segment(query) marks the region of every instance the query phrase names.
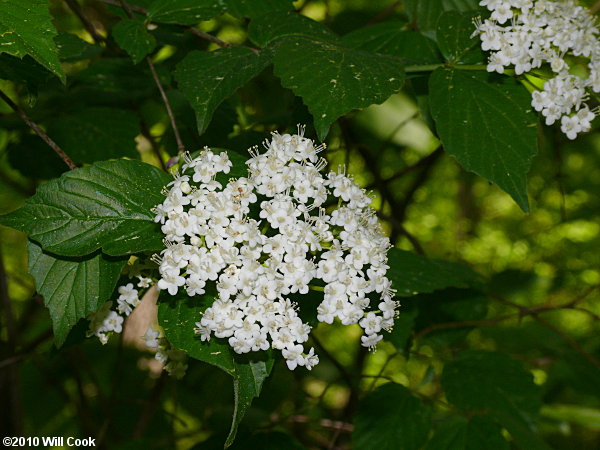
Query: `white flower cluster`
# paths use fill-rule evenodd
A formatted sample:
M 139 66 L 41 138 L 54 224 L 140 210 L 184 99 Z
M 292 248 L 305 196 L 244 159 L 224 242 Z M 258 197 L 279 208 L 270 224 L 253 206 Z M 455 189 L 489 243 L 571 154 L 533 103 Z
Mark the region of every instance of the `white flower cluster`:
M 163 364 L 165 370 L 172 376 L 177 379 L 181 379 L 185 374 L 188 367 L 186 363 L 187 357 L 186 353 L 171 346 L 169 342 L 164 337 L 161 331 L 149 327 L 143 338 L 147 347 L 156 350 L 155 357 L 156 360 Z
M 117 299 L 117 306 L 116 311 L 111 309 L 113 302 L 108 300 L 97 312 L 90 314 L 87 318 L 90 322 L 86 337 L 97 336 L 102 344 L 107 344 L 110 334 L 114 333 L 118 334 L 122 332 L 122 328 L 125 317 L 129 316 L 133 310 L 140 302 L 138 290 L 134 289 L 134 285 L 131 282 L 118 288 L 119 297 Z M 147 288 L 152 284 L 152 280 L 138 274 L 138 280 L 137 287 L 143 288 Z
M 212 337 L 227 339 L 234 351 L 240 354 L 272 348 L 280 350 L 290 370 L 302 365 L 310 370 L 319 361 L 312 348 L 306 353 L 302 344 L 308 340 L 311 327 L 299 317 L 298 310 L 310 307 L 301 300 L 312 289 L 324 297 L 317 309 L 317 320 L 331 324 L 336 317 L 344 324 L 358 324 L 363 328 L 362 345 L 372 348 L 381 340 L 380 330 L 392 328 L 397 306 L 390 281 L 386 278 L 388 242 L 370 206 L 371 200 L 346 174 L 331 172 L 324 177 L 320 172 L 327 163 L 317 155 L 322 149 L 300 133 L 295 135 L 273 133 L 272 141 L 265 141 L 266 153 L 259 154 L 257 146 L 251 149 L 252 158 L 247 161 L 249 176 L 232 179 L 224 186 L 214 178 L 219 173 L 229 173 L 231 165 L 226 153 L 216 154 L 206 148 L 195 160 L 187 157 L 181 171 L 169 185 L 166 200 L 156 208 L 156 221 L 161 222 L 167 247 L 157 260 L 161 277 L 157 287 L 175 295 L 181 287 L 191 296 L 216 292 L 216 298 L 195 326 L 203 341 Z
M 598 39 L 599 31 L 594 18 L 586 8 L 579 6 L 572 0 L 561 1 L 541 0 L 483 0 L 478 3 L 492 11 L 490 19 L 476 22 L 477 29 L 474 34 L 480 34 L 483 51 L 492 50 L 486 70 L 503 73 L 505 68 L 512 66 L 517 75 L 539 69 L 549 69 L 543 89 L 533 92 L 532 106 L 544 116 L 547 126 L 561 119 L 561 129 L 569 139 L 575 139 L 577 134 L 591 130 L 591 122 L 598 113 L 586 104 L 590 90 L 600 94 L 600 43 Z

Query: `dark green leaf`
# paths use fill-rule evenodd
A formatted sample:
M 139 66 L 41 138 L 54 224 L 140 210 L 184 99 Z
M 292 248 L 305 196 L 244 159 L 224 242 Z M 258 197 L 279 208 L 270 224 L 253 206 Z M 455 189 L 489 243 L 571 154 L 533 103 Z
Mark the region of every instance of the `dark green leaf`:
M 481 320 L 487 315 L 487 297 L 477 290 L 449 288 L 442 291 L 437 291 L 431 294 L 423 294 L 411 298 L 410 302 L 415 304 L 419 312 L 416 322 L 415 329 L 419 331 L 438 324 Z M 473 327 L 465 326 L 436 330 L 426 335 L 428 339 L 441 345 L 453 345 L 466 337 Z
M 541 401 L 541 389 L 534 384 L 532 375 L 522 367 L 520 363 L 501 353 L 478 350 L 469 350 L 461 353 L 451 362 L 446 365 L 442 374 L 441 382 L 448 401 L 457 407 L 466 411 L 485 410 L 509 431 L 519 446 L 524 449 L 545 449 L 549 448 L 531 430 L 532 416 L 538 411 Z
M 399 316 L 395 320 L 392 332 L 387 335 L 383 335 L 385 340 L 391 342 L 398 351 L 404 351 L 406 348 L 413 329 L 418 310 L 414 307 L 408 308 L 401 306 L 399 310 L 400 311 Z
M 47 251 L 68 256 L 83 256 L 100 249 L 111 255 L 121 255 L 150 250 L 161 250 L 163 246 L 161 229 L 154 221 L 154 214 L 150 210 L 165 199 L 160 189 L 172 179 L 169 175 L 150 165 L 132 160 L 102 162 L 83 168 L 70 171 L 40 187 L 35 195 L 26 201 L 22 208 L 0 218 L 0 224 L 12 227 L 26 233 Z
M 154 0 L 148 9 L 148 19 L 153 22 L 178 24 L 185 25 L 193 25 L 203 21 L 211 19 L 222 13 L 225 9 L 224 0 Z
M 25 83 L 30 92 L 37 94 L 37 87 L 46 86 L 49 80 L 54 77 L 49 71 L 34 60 L 31 57 L 27 56 L 22 59 L 6 54 L 0 54 L 0 79 L 10 80 L 19 83 Z
M 156 46 L 156 40 L 148 31 L 145 23 L 139 20 L 127 19 L 117 23 L 111 31 L 117 44 L 131 56 L 135 64 L 139 63 L 147 55 L 153 51 Z
M 396 56 L 405 59 L 407 64 L 432 64 L 444 61 L 438 50 L 435 42 L 431 39 L 418 32 L 404 30 L 401 22 L 390 21 L 378 24 L 360 29 L 344 36 L 342 40 L 346 45 L 350 47 L 368 51 Z
M 59 176 L 64 172 L 68 170 L 68 167 L 52 149 L 41 139 L 36 135 L 27 134 L 22 136 L 20 142 L 8 145 L 7 150 L 9 163 L 25 176 L 40 179 L 51 179 Z
M 52 40 L 57 33 L 52 23 L 47 0 L 29 0 L 24 2 L 11 0 L 0 0 L 0 53 L 7 53 L 22 58 L 28 54 L 65 82 L 65 75 L 61 67 L 55 42 Z
M 454 63 L 473 64 L 482 63 L 485 61 L 485 57 L 480 47 L 480 41 L 477 36 L 471 37 L 475 28 L 473 22 L 474 13 L 462 13 L 455 11 L 449 11 L 442 14 L 439 19 L 437 25 L 437 31 L 436 35 L 440 50 L 447 60 Z
M 28 244 L 29 260 L 29 271 L 35 280 L 37 290 L 44 298 L 44 303 L 49 310 L 53 325 L 55 343 L 58 348 L 63 344 L 69 332 L 79 320 L 96 311 L 110 298 L 126 260 L 109 258 L 99 252 L 82 258 L 67 258 L 59 257 L 43 252 L 40 246 L 31 242 Z
M 464 168 L 486 178 L 510 194 L 523 210 L 527 212 L 529 208 L 527 196 L 526 176 L 530 168 L 531 161 L 537 152 L 537 116 L 531 111 L 530 96 L 526 89 L 514 79 L 506 77 L 498 79 L 486 73 L 448 69 L 437 69 L 430 78 L 430 101 L 432 114 L 436 122 L 438 133 L 446 151 L 455 157 Z
M 478 285 L 480 281 L 479 276 L 469 268 L 461 264 L 440 260 L 432 259 L 409 252 L 393 248 L 388 252 L 388 263 L 390 267 L 388 271 L 388 276 L 392 282 L 392 287 L 397 290 L 397 296 L 410 296 L 420 293 L 430 293 L 437 290 L 452 287 L 466 288 Z
M 236 434 L 238 425 L 255 397 L 259 396 L 264 380 L 268 377 L 273 365 L 273 359 L 266 353 L 243 355 L 236 355 L 226 342 L 213 337 L 210 341 L 204 342 L 194 333 L 195 323 L 199 321 L 204 310 L 213 303 L 214 298 L 207 295 L 194 297 L 182 296 L 171 297 L 163 294 L 159 303 L 158 315 L 160 324 L 164 329 L 167 338 L 171 344 L 187 353 L 194 358 L 216 366 L 233 377 L 234 395 L 234 413 L 231 429 L 226 442 L 226 447 L 232 444 Z
M 283 11 L 288 11 L 294 8 L 292 4 L 294 0 L 223 0 L 229 13 L 239 18 L 253 18 L 268 13 Z
M 389 96 L 401 89 L 405 77 L 403 61 L 398 58 L 352 49 L 326 41 L 318 41 L 299 36 L 282 38 L 277 44 L 275 58 L 275 73 L 282 81 L 283 86 L 291 89 L 297 95 L 301 97 L 313 116 L 318 136 L 321 140 L 325 138 L 332 123 L 339 117 L 353 109 L 362 108 L 385 101 Z
M 338 36 L 322 24 L 300 14 L 289 11 L 285 12 L 276 12 L 263 15 L 252 20 L 248 28 L 248 37 L 256 44 L 264 47 L 274 40 L 281 37 L 297 35 L 312 37 L 318 39 L 336 41 Z
M 51 121 L 48 127 L 49 133 L 53 138 L 70 157 L 77 162 L 92 163 L 97 161 L 123 157 L 138 158 L 135 139 L 139 132 L 139 119 L 136 114 L 124 109 L 97 107 L 89 107 L 59 117 Z
M 189 53 L 177 67 L 175 77 L 181 90 L 190 102 L 196 113 L 199 134 L 202 134 L 210 122 L 213 114 L 218 105 L 263 70 L 270 63 L 270 57 L 263 52 L 259 55 L 244 47 L 229 47 L 210 52 L 193 51 Z
M 395 450 L 399 449 L 408 450 L 418 450 L 423 446 L 428 436 L 431 425 L 431 408 L 425 405 L 405 387 L 394 383 L 388 383 L 379 387 L 360 403 L 354 423 L 355 429 L 352 434 L 353 448 L 357 450 Z
M 447 422 L 440 426 L 426 446 L 425 450 L 479 450 L 483 449 L 504 450 L 509 450 L 509 444 L 503 436 L 501 427 L 496 424 L 489 416 L 482 414 L 477 414 L 469 420 L 463 417 L 457 417 Z
M 102 51 L 102 47 L 90 44 L 73 34 L 69 33 L 61 32 L 54 39 L 58 49 L 61 61 L 72 62 L 90 58 L 99 55 Z
M 429 33 L 429 35 L 434 36 L 438 21 L 441 15 L 445 11 L 461 11 L 459 12 L 471 11 L 480 9 L 478 0 L 405 0 L 407 14 L 411 20 L 415 21 L 419 28 Z

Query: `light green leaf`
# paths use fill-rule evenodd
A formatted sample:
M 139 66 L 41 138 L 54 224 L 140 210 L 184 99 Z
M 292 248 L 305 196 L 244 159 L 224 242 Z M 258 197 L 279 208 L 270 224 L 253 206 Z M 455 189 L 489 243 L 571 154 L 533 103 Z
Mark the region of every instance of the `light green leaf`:
M 295 12 L 286 11 L 284 12 L 276 12 L 263 15 L 251 20 L 248 30 L 248 37 L 256 44 L 260 46 L 266 46 L 274 40 L 280 37 L 298 35 L 306 36 L 324 40 L 336 41 L 340 38 L 332 31 L 322 24 Z
M 45 251 L 67 256 L 80 256 L 87 255 L 99 249 L 110 255 L 122 255 L 151 250 L 161 250 L 163 246 L 161 229 L 154 221 L 154 214 L 150 210 L 165 199 L 160 189 L 172 179 L 169 175 L 150 165 L 138 161 L 120 160 L 102 162 L 65 173 L 61 177 L 40 186 L 36 194 L 27 200 L 22 208 L 0 218 L 0 224 L 12 227 L 28 234 L 31 239 L 39 243 Z
M 470 37 L 475 29 L 473 22 L 473 18 L 476 13 L 462 13 L 455 11 L 449 11 L 443 13 L 440 17 L 437 24 L 437 31 L 436 35 L 440 50 L 447 60 L 454 63 L 473 64 L 482 63 L 485 61 L 485 57 L 481 49 L 479 37 Z
M 442 62 L 443 58 L 439 52 L 436 43 L 431 39 L 416 31 L 410 31 L 403 29 L 403 22 L 388 21 L 371 26 L 363 28 L 345 35 L 342 39 L 345 45 L 357 49 L 396 56 L 405 59 L 407 64 L 433 64 Z
M 145 23 L 139 20 L 127 19 L 117 23 L 111 31 L 117 44 L 131 56 L 135 64 L 139 63 L 146 56 L 153 51 L 156 46 L 156 40 L 148 31 Z
M 496 184 L 510 195 L 526 213 L 529 209 L 526 184 L 528 172 L 533 158 L 537 152 L 537 116 L 532 112 L 530 95 L 525 88 L 514 79 L 506 77 L 496 77 L 486 73 L 440 68 L 432 74 L 429 82 L 431 111 L 436 123 L 438 133 L 446 151 L 455 157 L 464 168 L 481 176 Z
M 293 9 L 293 0 L 223 0 L 229 13 L 239 18 L 253 18 L 267 13 L 271 13 L 281 11 L 288 11 Z
M 44 303 L 49 310 L 53 326 L 55 344 L 58 348 L 63 344 L 70 330 L 79 320 L 100 309 L 103 303 L 109 300 L 118 280 L 126 259 L 110 258 L 100 252 L 80 258 L 68 258 L 60 257 L 43 252 L 40 246 L 30 241 L 28 245 L 29 259 L 29 271 L 35 280 L 37 290 L 44 298 Z
M 451 287 L 463 288 L 477 286 L 480 282 L 480 277 L 467 266 L 457 263 L 429 258 L 398 249 L 392 248 L 388 253 L 388 261 L 389 269 L 387 275 L 392 282 L 392 287 L 397 290 L 397 296 L 410 296 L 420 293 L 430 293 L 434 291 Z
M 467 411 L 486 410 L 500 425 L 508 430 L 520 448 L 530 450 L 549 449 L 532 430 L 532 416 L 536 414 L 541 404 L 541 389 L 534 384 L 532 375 L 522 367 L 522 365 L 505 354 L 480 350 L 469 350 L 458 354 L 452 362 L 446 364 L 440 380 L 449 402 L 461 409 Z
M 224 0 L 154 0 L 148 9 L 147 16 L 150 21 L 154 22 L 187 25 L 194 25 L 202 21 L 211 19 L 221 14 L 225 9 Z
M 379 387 L 365 398 L 359 405 L 358 412 L 354 421 L 355 428 L 352 434 L 353 448 L 357 450 L 399 450 L 418 450 L 423 446 L 427 438 L 431 425 L 431 408 L 423 404 L 420 399 L 412 395 L 408 389 L 401 385 L 393 383 L 388 383 Z
M 247 48 L 241 47 L 229 47 L 210 52 L 192 51 L 178 64 L 175 75 L 180 89 L 191 104 L 196 114 L 199 135 L 205 131 L 212 118 L 214 111 L 221 103 L 263 70 L 270 62 L 269 56 L 264 52 L 258 55 Z
M 214 298 L 209 295 L 190 297 L 184 295 L 178 296 L 161 295 L 158 308 L 159 324 L 163 327 L 166 337 L 173 346 L 187 353 L 191 357 L 214 365 L 233 377 L 234 397 L 234 412 L 231 428 L 225 446 L 230 446 L 235 438 L 238 426 L 255 397 L 259 396 L 264 381 L 270 374 L 273 364 L 273 360 L 269 353 L 262 352 L 258 354 L 236 355 L 226 341 L 212 337 L 210 341 L 204 342 L 194 333 L 195 323 L 200 321 L 201 315 L 213 302 Z
M 75 162 L 91 163 L 102 160 L 125 157 L 132 158 L 140 158 L 136 148 L 135 138 L 140 134 L 138 116 L 133 112 L 123 109 L 99 107 L 89 107 L 76 111 L 74 111 L 50 121 L 48 127 L 49 134 Z
M 318 137 L 323 140 L 326 136 L 332 123 L 341 116 L 354 109 L 381 103 L 402 88 L 405 75 L 402 60 L 391 56 L 375 54 L 350 48 L 330 42 L 313 40 L 306 37 L 297 36 L 283 38 L 277 42 L 274 61 L 276 74 L 282 81 L 283 86 L 289 88 L 302 99 L 313 116 Z
M 441 425 L 426 446 L 425 450 L 478 450 L 482 449 L 505 450 L 509 450 L 509 444 L 503 436 L 501 427 L 491 419 L 488 415 L 482 414 L 477 414 L 469 420 L 463 417 L 457 417 Z
M 25 1 L 7 0 L 0 0 L 0 53 L 7 53 L 22 58 L 28 54 L 65 82 L 65 75 L 60 64 L 56 45 L 53 39 L 57 33 L 51 21 L 51 16 L 48 10 L 49 3 L 45 0 L 29 0 Z

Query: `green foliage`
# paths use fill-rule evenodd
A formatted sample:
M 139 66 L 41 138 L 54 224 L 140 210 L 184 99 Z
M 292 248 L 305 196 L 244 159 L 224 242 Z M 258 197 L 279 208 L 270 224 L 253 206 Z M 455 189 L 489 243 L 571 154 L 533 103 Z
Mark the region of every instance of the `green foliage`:
M 313 115 L 315 128 L 320 139 L 325 139 L 331 125 L 337 118 L 355 108 L 363 108 L 375 103 L 381 103 L 391 95 L 401 89 L 404 79 L 404 73 L 402 61 L 396 58 L 353 49 L 327 41 L 319 41 L 299 36 L 283 38 L 277 43 L 274 60 L 275 74 L 280 77 L 284 86 L 289 88 L 300 97 Z
M 136 64 L 140 62 L 146 56 L 153 51 L 156 46 L 156 40 L 148 31 L 145 23 L 139 20 L 129 19 L 131 20 L 123 20 L 116 24 L 113 30 L 113 35 L 118 45 L 128 53 Z
M 355 419 L 355 429 L 352 436 L 355 450 L 363 450 L 376 448 L 383 450 L 393 450 L 399 448 L 410 450 L 417 450 L 421 448 L 427 439 L 431 423 L 431 408 L 423 403 L 420 399 L 411 394 L 404 386 L 392 383 L 386 383 L 368 395 L 361 403 L 358 414 Z
M 162 234 L 153 220 L 152 208 L 162 201 L 161 189 L 171 178 L 156 168 L 141 162 L 122 160 L 102 162 L 66 173 L 59 178 L 41 186 L 35 196 L 29 199 L 22 208 L 0 218 L 0 223 L 24 231 L 47 251 L 66 256 L 83 256 L 100 249 L 110 255 L 122 255 L 148 250 L 162 249 Z
M 0 299 L 3 306 L 0 364 L 15 383 L 0 383 L 0 398 L 23 397 L 23 416 L 16 401 L 6 402 L 6 435 L 97 436 L 101 447 L 112 448 L 280 449 L 321 448 L 460 450 L 499 449 L 595 449 L 599 447 L 600 342 L 597 338 L 600 228 L 597 127 L 574 143 L 538 123 L 522 79 L 509 73 L 488 75 L 471 19 L 487 13 L 477 0 L 350 0 L 346 1 L 238 0 L 129 0 L 133 19 L 120 5 L 95 2 L 0 1 L 0 89 L 24 111 L 18 113 L 0 101 L 0 214 Z M 215 301 L 214 292 L 194 297 L 161 295 L 155 313 L 152 290 L 146 294 L 142 307 L 126 320 L 121 343 L 115 335 L 105 347 L 84 338 L 88 316 L 117 295 L 116 284 L 137 283 L 136 270 L 156 279 L 155 264 L 149 258 L 166 247 L 152 208 L 165 199 L 161 191 L 184 160 L 176 134 L 193 157 L 207 144 L 216 152 L 227 151 L 233 170 L 215 177 L 219 183 L 247 174 L 247 149 L 275 132 L 295 132 L 297 124 L 306 124 L 305 136 L 324 141 L 329 171 L 344 163 L 358 184 L 372 192 L 373 206 L 391 240 L 388 274 L 400 306 L 395 325 L 372 354 L 361 348 L 356 326 L 319 325 L 315 311 L 323 299 L 322 286 L 313 286 L 308 294 L 289 294 L 302 320 L 313 327 L 306 349 L 313 347 L 321 362 L 310 372 L 301 367 L 292 372 L 270 351 L 237 355 L 223 338 L 204 342 L 193 331 L 204 310 Z M 187 377 L 178 381 L 160 375 L 140 336 L 157 319 L 169 344 L 189 355 Z M 36 123 L 80 168 L 71 170 L 21 115 Z M 147 63 L 141 61 L 150 55 L 169 103 L 170 113 Z
M 7 53 L 22 58 L 26 55 L 30 56 L 64 81 L 65 75 L 60 65 L 57 48 L 53 40 L 57 33 L 51 22 L 51 17 L 48 11 L 48 3 L 44 0 L 32 0 L 25 2 L 17 2 L 10 0 L 0 0 L 0 53 Z
M 262 53 L 258 55 L 248 49 L 237 47 L 230 47 L 211 52 L 190 52 L 178 66 L 175 75 L 180 87 L 190 102 L 196 113 L 198 133 L 202 134 L 206 129 L 212 118 L 214 112 L 221 102 L 232 95 L 237 90 L 262 71 L 270 61 L 268 54 Z M 198 83 L 199 79 L 204 82 Z
M 44 298 L 44 304 L 49 309 L 56 347 L 60 347 L 75 324 L 81 319 L 98 310 L 103 303 L 109 300 L 126 261 L 122 259 L 109 258 L 105 255 L 98 253 L 81 258 L 64 258 L 44 252 L 40 246 L 31 242 L 28 244 L 29 262 L 29 271 L 35 280 L 37 290 Z
M 488 179 L 510 194 L 526 213 L 529 209 L 529 202 L 527 196 L 526 178 L 533 158 L 537 152 L 537 119 L 530 106 L 530 97 L 525 88 L 512 79 L 497 79 L 489 75 L 466 71 L 439 68 L 433 73 L 429 82 L 431 110 L 442 142 L 447 152 L 456 158 L 464 168 Z

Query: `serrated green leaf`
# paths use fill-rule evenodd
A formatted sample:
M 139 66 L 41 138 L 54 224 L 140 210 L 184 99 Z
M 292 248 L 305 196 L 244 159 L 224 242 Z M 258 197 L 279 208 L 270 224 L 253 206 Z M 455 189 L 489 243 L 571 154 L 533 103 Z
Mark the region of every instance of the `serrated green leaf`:
M 51 21 L 51 16 L 48 10 L 48 2 L 44 0 L 30 0 L 23 2 L 11 0 L 0 0 L 0 53 L 7 53 L 21 58 L 28 54 L 65 82 L 65 75 L 61 67 L 55 42 L 52 40 L 57 33 Z
M 122 255 L 151 250 L 161 250 L 163 246 L 161 229 L 154 221 L 154 215 L 150 210 L 165 199 L 160 189 L 172 179 L 169 175 L 150 165 L 138 161 L 120 160 L 100 162 L 88 167 L 70 171 L 38 188 L 37 193 L 26 201 L 22 208 L 0 217 L 0 224 L 12 227 L 28 234 L 31 239 L 41 244 L 45 251 L 67 256 L 80 256 L 87 255 L 99 249 L 110 255 Z
M 483 449 L 504 450 L 509 450 L 509 444 L 503 436 L 501 427 L 488 416 L 484 414 L 477 414 L 469 420 L 463 417 L 457 417 L 441 425 L 430 440 L 424 450 L 479 450 Z
M 480 41 L 478 37 L 471 37 L 474 30 L 473 19 L 476 13 L 462 13 L 455 11 L 447 11 L 442 14 L 437 23 L 437 31 L 436 36 L 440 50 L 447 60 L 454 63 L 471 64 L 484 63 L 485 57 L 480 46 Z
M 480 277 L 469 268 L 461 264 L 429 258 L 398 249 L 392 248 L 388 253 L 388 261 L 389 269 L 387 275 L 392 282 L 392 286 L 396 291 L 398 296 L 410 296 L 420 293 L 430 293 L 434 291 L 451 287 L 465 288 L 476 286 L 480 283 Z
M 102 47 L 91 44 L 70 33 L 60 32 L 54 39 L 59 52 L 59 54 L 61 61 L 70 62 L 79 61 L 85 59 L 91 58 L 98 55 L 102 52 Z
M 264 52 L 258 55 L 245 47 L 229 47 L 210 52 L 192 51 L 178 64 L 175 75 L 180 89 L 191 104 L 196 114 L 199 135 L 205 131 L 215 110 L 222 102 L 259 73 L 270 63 L 270 57 Z
M 403 386 L 393 383 L 388 383 L 379 387 L 361 402 L 354 422 L 355 428 L 352 434 L 353 448 L 357 450 L 395 450 L 399 449 L 408 450 L 418 450 L 423 446 L 427 438 L 431 425 L 431 408 L 423 404 L 421 400 L 411 394 L 409 390 Z
M 69 332 L 79 320 L 96 311 L 110 298 L 126 260 L 110 258 L 98 252 L 81 258 L 68 258 L 60 257 L 43 252 L 39 245 L 29 241 L 28 245 L 29 261 L 29 272 L 34 277 L 37 291 L 44 297 L 44 303 L 49 310 L 53 326 L 55 344 L 58 348 L 63 344 Z
M 293 0 L 223 0 L 225 3 L 227 11 L 234 16 L 240 18 L 253 18 L 268 13 L 283 11 L 288 11 L 293 9 Z
M 175 24 L 188 25 L 193 25 L 203 21 L 211 19 L 224 12 L 225 8 L 224 0 L 155 0 L 148 8 L 147 16 L 150 21 L 154 22 Z
M 146 56 L 153 51 L 156 46 L 156 39 L 148 31 L 145 23 L 139 20 L 131 19 L 127 19 L 119 22 L 112 28 L 112 33 L 117 44 L 131 56 L 135 64 L 139 63 Z
M 446 365 L 442 374 L 441 383 L 449 402 L 461 409 L 466 411 L 485 410 L 510 432 L 518 446 L 524 449 L 549 449 L 532 430 L 532 416 L 537 413 L 541 403 L 541 389 L 534 384 L 532 375 L 522 367 L 522 365 L 505 354 L 481 350 L 469 350 L 458 354 L 454 360 Z
M 405 0 L 406 8 L 406 12 L 410 19 L 416 23 L 418 27 L 429 35 L 434 37 L 438 21 L 444 11 L 457 11 L 461 12 L 479 10 L 479 0 Z
M 396 56 L 405 59 L 407 64 L 433 64 L 442 62 L 443 60 L 435 42 L 431 39 L 416 31 L 410 31 L 403 29 L 403 23 L 394 21 L 389 21 L 360 29 L 343 36 L 342 40 L 344 44 L 350 47 L 368 51 Z
M 537 152 L 537 116 L 532 112 L 530 95 L 525 88 L 514 79 L 505 77 L 497 78 L 486 73 L 439 68 L 431 76 L 429 85 L 431 111 L 436 123 L 439 136 L 447 152 L 455 157 L 464 168 L 481 176 L 496 184 L 510 195 L 526 213 L 529 208 L 527 193 L 527 175 L 533 158 Z
M 201 320 L 201 315 L 213 302 L 214 298 L 207 295 L 191 297 L 162 295 L 159 302 L 158 311 L 159 323 L 163 328 L 166 336 L 170 343 L 193 358 L 212 364 L 233 377 L 234 397 L 234 412 L 231 428 L 225 446 L 230 446 L 235 438 L 238 426 L 253 399 L 260 394 L 264 380 L 268 377 L 273 365 L 273 360 L 266 351 L 258 354 L 236 355 L 226 341 L 222 341 L 213 337 L 209 342 L 204 342 L 194 333 L 195 323 Z
M 274 40 L 281 37 L 288 36 L 299 35 L 311 37 L 317 39 L 336 41 L 340 38 L 332 31 L 322 24 L 295 12 L 288 11 L 271 13 L 260 16 L 251 20 L 248 30 L 248 37 L 251 41 L 260 46 L 266 46 Z
M 99 107 L 88 107 L 56 118 L 50 121 L 48 127 L 49 134 L 75 162 L 92 163 L 97 161 L 123 157 L 134 158 L 139 158 L 136 146 L 135 138 L 140 134 L 138 116 L 133 112 L 123 109 Z
M 319 139 L 324 140 L 332 123 L 338 118 L 351 110 L 381 103 L 401 89 L 404 81 L 404 66 L 402 60 L 391 56 L 375 54 L 350 48 L 330 42 L 314 40 L 300 36 L 282 38 L 277 42 L 274 61 L 276 74 L 282 81 L 283 86 L 289 88 L 301 98 L 312 114 Z

